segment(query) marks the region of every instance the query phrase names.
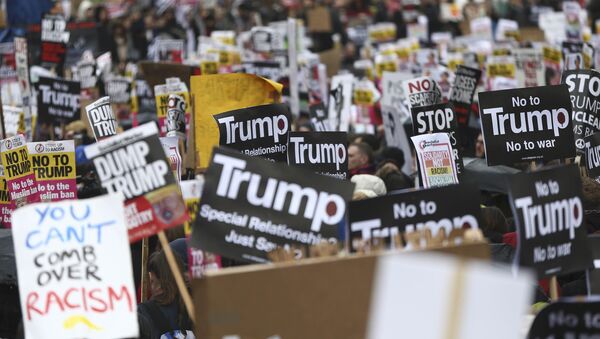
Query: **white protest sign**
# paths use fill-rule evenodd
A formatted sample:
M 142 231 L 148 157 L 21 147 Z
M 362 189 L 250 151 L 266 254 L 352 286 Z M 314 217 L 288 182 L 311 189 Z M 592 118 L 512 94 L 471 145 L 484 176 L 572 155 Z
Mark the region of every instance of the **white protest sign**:
M 25 334 L 26 338 L 114 338 L 137 337 L 139 332 L 137 319 L 136 300 L 124 208 L 118 195 L 107 195 L 85 200 L 67 200 L 59 202 L 28 205 L 13 212 L 13 238 L 18 274 L 18 281 Z
M 458 183 L 458 179 L 456 169 L 452 148 L 449 137 L 447 133 L 432 133 L 410 137 L 415 147 L 420 169 L 422 183 L 425 188 L 454 184 Z

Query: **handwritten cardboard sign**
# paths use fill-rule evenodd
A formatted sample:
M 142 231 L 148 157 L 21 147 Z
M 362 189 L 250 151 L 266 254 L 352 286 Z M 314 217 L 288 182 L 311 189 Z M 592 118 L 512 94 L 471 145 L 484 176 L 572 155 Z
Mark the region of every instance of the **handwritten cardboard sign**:
M 118 338 L 138 336 L 136 301 L 124 208 L 118 195 L 106 195 L 86 200 L 70 200 L 54 203 L 41 203 L 20 208 L 13 214 L 13 239 L 17 266 L 20 300 L 26 338 Z

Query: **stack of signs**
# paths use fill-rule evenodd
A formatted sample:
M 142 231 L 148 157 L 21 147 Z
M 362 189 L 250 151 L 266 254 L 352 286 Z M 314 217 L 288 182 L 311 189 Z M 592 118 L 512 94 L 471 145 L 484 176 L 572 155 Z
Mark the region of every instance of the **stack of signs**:
M 73 121 L 80 119 L 80 98 L 81 88 L 79 82 L 64 80 L 65 79 L 40 77 L 38 83 L 38 94 L 37 98 L 38 110 L 38 121 L 42 123 L 54 124 L 58 123 L 63 124 L 67 124 Z
M 421 77 L 408 80 L 403 82 L 405 96 L 407 96 L 409 108 L 415 107 L 435 105 L 441 102 L 441 92 L 436 82 L 430 77 Z
M 16 67 L 15 56 L 15 45 L 12 43 L 0 43 L 0 84 L 4 84 L 16 81 L 17 79 Z
M 2 163 L 4 167 L 4 172 L 10 195 L 10 200 L 14 202 L 15 206 L 19 207 L 29 203 L 38 202 L 40 198 L 34 172 L 28 152 L 25 139 L 23 135 L 16 136 L 2 140 L 0 146 L 0 150 L 2 157 Z
M 185 116 L 185 125 L 187 129 L 189 127 L 189 123 L 191 108 L 187 85 L 178 78 L 166 78 L 166 84 L 158 85 L 154 86 L 154 90 L 156 103 L 156 109 L 161 136 L 166 136 L 168 130 L 167 121 L 170 108 L 170 95 L 176 95 L 184 99 L 179 108 L 184 108 Z
M 10 199 L 7 182 L 6 178 L 4 174 L 4 167 L 0 165 L 0 225 L 5 228 L 11 228 L 11 215 L 14 208 L 14 203 Z
M 571 118 L 571 112 L 572 108 L 567 87 L 563 85 L 559 85 L 487 92 L 479 93 L 480 114 L 487 162 L 488 165 L 506 165 L 511 166 L 517 163 L 541 160 L 545 162 L 556 159 L 563 159 L 575 156 L 575 148 Z
M 349 237 L 352 251 L 356 251 L 358 247 L 358 240 L 367 240 L 373 238 L 382 238 L 387 241 L 404 232 L 410 232 L 429 228 L 435 236 L 440 229 L 444 229 L 447 235 L 454 229 L 473 228 L 479 228 L 480 212 L 478 187 L 471 184 L 460 184 L 414 191 L 410 191 L 364 200 L 350 202 L 348 218 Z M 461 197 L 460 202 L 455 198 Z
M 199 213 L 192 232 L 191 246 L 222 255 L 226 257 L 247 262 L 266 262 L 268 253 L 280 246 L 285 247 L 292 245 L 306 246 L 319 244 L 323 241 L 338 242 L 338 226 L 344 219 L 346 212 L 346 202 L 351 199 L 354 185 L 349 182 L 314 174 L 309 171 L 242 155 L 237 152 L 223 149 L 215 149 L 211 163 L 205 175 L 205 183 Z
M 598 330 L 600 327 L 600 302 L 596 300 L 583 301 L 577 300 L 562 300 L 550 304 L 541 310 L 536 317 L 531 327 L 527 339 L 550 338 L 574 338 L 581 339 L 598 337 Z
M 333 130 L 329 121 L 325 107 L 322 103 L 309 106 L 309 114 L 312 127 L 314 131 L 321 132 L 325 132 Z
M 110 193 L 122 193 L 126 199 L 125 210 L 130 242 L 134 242 L 157 233 L 165 229 L 183 224 L 188 218 L 184 203 L 174 176 L 167 161 L 158 136 L 158 129 L 154 123 L 148 123 L 85 147 L 85 154 L 94 164 L 101 186 Z
M 214 115 L 214 118 L 218 124 L 220 133 L 219 144 L 239 151 L 250 156 L 259 156 L 279 162 L 287 162 L 287 149 L 288 137 L 291 127 L 291 116 L 286 105 L 282 104 L 270 104 L 240 109 Z
M 89 124 L 91 125 L 96 142 L 111 136 L 116 135 L 117 123 L 112 110 L 110 102 L 110 98 L 108 96 L 101 98 L 85 107 Z
M 596 180 L 600 180 L 600 133 L 596 133 L 584 138 L 585 154 L 585 163 L 588 174 L 589 177 Z
M 66 21 L 62 16 L 54 15 L 47 15 L 42 19 L 41 36 L 41 52 L 40 61 L 44 67 L 57 67 L 57 74 L 62 74 L 62 68 L 63 68 L 66 56 L 66 45 L 69 40 L 70 34 L 66 29 Z
M 465 66 L 459 65 L 456 70 L 454 83 L 450 91 L 449 102 L 453 105 L 457 120 L 458 126 L 468 126 L 469 119 L 474 95 L 481 76 L 481 70 L 470 68 Z
M 352 74 L 345 74 L 341 75 L 332 76 L 330 95 L 328 103 L 328 109 L 329 121 L 334 124 L 335 129 L 333 130 L 346 131 L 347 132 L 349 128 L 350 114 L 352 104 L 352 100 L 354 77 Z
M 13 214 L 13 239 L 18 275 L 19 292 L 25 334 L 26 338 L 110 338 L 137 337 L 139 333 L 130 249 L 128 245 L 123 205 L 117 195 L 108 195 L 86 200 L 72 200 L 55 203 L 44 203 L 20 208 Z
M 45 202 L 77 198 L 75 151 L 74 140 L 67 140 L 65 141 L 53 141 L 28 143 L 27 146 L 40 195 L 41 200 Z
M 577 71 L 564 71 L 562 77 L 562 83 L 566 84 L 571 95 L 573 127 L 577 151 L 583 153 L 585 147 L 584 142 L 584 138 L 600 131 L 600 98 L 600 73 L 594 70 L 581 70 Z
M 411 109 L 414 135 L 420 135 L 430 133 L 444 132 L 448 134 L 452 148 L 453 157 L 456 167 L 456 172 L 459 177 L 463 170 L 463 162 L 459 150 L 459 145 L 457 129 L 458 128 L 456 115 L 451 104 L 440 104 L 431 106 L 414 107 Z
M 518 246 L 515 259 L 520 266 L 535 267 L 539 277 L 543 277 L 585 270 L 591 266 L 591 255 L 587 242 L 586 229 L 583 224 L 584 212 L 582 201 L 581 179 L 576 165 L 569 165 L 531 173 L 520 173 L 512 176 L 509 185 L 509 198 L 515 220 L 518 236 Z
M 287 149 L 288 164 L 309 169 L 319 174 L 327 175 L 342 179 L 347 179 L 348 175 L 347 136 L 346 132 L 291 132 L 289 135 L 288 150 Z
M 121 76 L 117 76 L 113 75 L 106 78 L 105 81 L 105 89 L 106 95 L 110 97 L 112 104 L 130 104 L 131 98 L 131 79 L 127 77 Z
M 411 137 L 414 146 L 419 165 L 419 169 L 423 187 L 427 188 L 437 186 L 443 186 L 458 183 L 458 178 L 456 170 L 456 164 L 454 160 L 454 154 L 448 133 L 433 133 L 429 134 L 418 135 Z

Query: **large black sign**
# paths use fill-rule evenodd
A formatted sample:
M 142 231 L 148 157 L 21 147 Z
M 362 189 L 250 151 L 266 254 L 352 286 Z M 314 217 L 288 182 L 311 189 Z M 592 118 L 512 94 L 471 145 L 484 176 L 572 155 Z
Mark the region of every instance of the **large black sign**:
M 318 103 L 309 106 L 309 113 L 311 124 L 314 130 L 320 132 L 333 131 L 329 120 L 327 115 L 327 111 L 323 103 Z
M 288 149 L 288 164 L 309 169 L 317 173 L 336 177 L 340 179 L 346 179 L 348 175 L 347 132 L 291 132 L 289 136 Z
M 597 338 L 600 331 L 600 301 L 561 301 L 552 303 L 541 310 L 535 319 L 531 327 L 528 335 L 528 339 L 589 339 Z
M 38 94 L 37 98 L 38 108 L 38 119 L 40 122 L 51 123 L 59 122 L 60 123 L 67 123 L 80 119 L 80 82 L 70 81 L 58 78 L 50 78 L 40 77 L 38 84 Z
M 458 65 L 456 70 L 454 83 L 450 91 L 449 102 L 453 104 L 457 120 L 458 125 L 467 127 L 469 119 L 474 95 L 481 76 L 481 71 L 477 69 L 467 67 L 462 65 Z
M 448 134 L 452 148 L 453 155 L 456 166 L 456 170 L 459 178 L 463 171 L 463 162 L 459 150 L 459 145 L 457 129 L 457 117 L 451 104 L 436 104 L 438 105 L 415 107 L 411 108 L 414 135 L 419 135 L 431 133 L 444 132 Z
M 595 134 L 588 136 L 584 138 L 585 162 L 586 167 L 588 172 L 588 176 L 592 178 L 600 178 L 600 133 L 595 133 Z
M 567 165 L 531 173 L 521 173 L 513 175 L 509 184 L 509 198 L 518 234 L 518 246 L 515 261 L 521 266 L 534 267 L 540 277 L 549 276 L 584 270 L 591 266 L 591 256 L 586 239 L 586 230 L 583 223 L 584 217 L 584 211 L 582 201 L 581 181 L 577 165 Z
M 67 30 L 66 20 L 62 16 L 54 15 L 47 15 L 42 19 L 41 32 L 41 50 L 40 61 L 43 66 L 48 68 L 55 67 L 57 68 L 57 74 L 62 74 L 63 67 L 65 62 L 68 41 L 70 34 Z
M 287 145 L 289 132 L 291 128 L 291 116 L 286 105 L 282 104 L 270 104 L 235 110 L 215 115 L 213 115 L 219 127 L 220 135 L 220 145 L 235 149 L 249 156 L 259 156 L 270 159 L 274 161 L 283 162 L 287 162 Z
M 480 114 L 487 161 L 488 165 L 512 165 L 516 163 L 540 160 L 545 161 L 575 157 L 575 149 L 571 117 L 572 107 L 566 85 L 558 85 L 485 92 L 479 93 Z
M 406 231 L 414 231 L 429 228 L 434 235 L 443 227 L 447 235 L 452 229 L 469 228 L 478 228 L 480 217 L 479 194 L 478 188 L 471 184 L 458 184 L 441 187 L 399 193 L 370 199 L 351 202 L 349 208 L 348 232 L 350 241 L 352 245 L 352 250 L 356 250 L 354 240 L 366 240 L 372 238 L 388 238 Z
M 587 279 L 588 295 L 600 295 L 600 234 L 593 234 L 588 236 L 588 244 L 592 252 L 593 266 L 587 272 Z
M 572 112 L 573 127 L 575 138 L 575 143 L 578 152 L 584 152 L 584 142 L 583 138 L 600 131 L 600 73 L 594 70 L 580 70 L 576 71 L 564 71 L 562 75 L 562 83 L 566 84 L 570 93 L 573 111 Z
M 238 152 L 221 148 L 214 151 L 211 163 L 206 173 L 200 208 L 192 230 L 191 246 L 231 258 L 248 262 L 267 262 L 267 253 L 274 250 L 279 246 L 294 245 L 306 246 L 317 244 L 324 240 L 332 242 L 338 242 L 338 225 L 343 221 L 346 211 L 347 201 L 351 199 L 354 185 L 349 182 L 315 174 L 310 171 L 281 164 L 273 163 L 267 160 L 243 155 Z

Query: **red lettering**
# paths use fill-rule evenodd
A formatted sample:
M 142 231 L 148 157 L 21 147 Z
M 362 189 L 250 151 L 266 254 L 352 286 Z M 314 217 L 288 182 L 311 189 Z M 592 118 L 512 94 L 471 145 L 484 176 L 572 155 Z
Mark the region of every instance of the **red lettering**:
M 90 299 L 99 303 L 102 305 L 102 308 L 91 306 L 91 309 L 95 312 L 103 313 L 107 311 L 107 306 L 106 302 L 103 301 L 101 297 L 99 297 L 95 296 L 95 293 L 101 292 L 101 290 L 97 288 L 91 290 L 88 295 Z M 112 309 L 112 301 L 111 303 L 111 311 Z
M 78 308 L 82 305 L 72 304 L 69 302 L 69 298 L 72 292 L 76 291 L 76 289 L 75 288 L 72 288 L 68 289 L 64 296 L 64 304 L 69 308 Z M 84 298 L 83 298 L 81 299 L 86 299 Z
M 54 299 L 55 302 L 59 307 L 61 311 L 64 311 L 64 306 L 62 302 L 60 297 L 56 294 L 57 293 L 52 291 L 48 293 L 46 300 L 46 302 L 44 314 L 47 314 Z
M 31 316 L 32 310 L 40 315 L 45 314 L 35 306 L 39 298 L 39 296 L 37 292 L 32 292 L 28 294 L 27 298 L 26 307 L 27 319 L 31 321 L 32 315 Z
M 81 293 L 83 297 L 82 296 L 83 307 L 85 311 L 88 311 L 87 300 L 87 298 L 85 298 L 85 289 L 83 286 L 81 289 Z
M 408 86 L 410 94 L 414 93 L 416 90 L 416 92 L 420 92 L 421 91 L 421 87 L 419 82 L 415 83 L 411 81 L 412 82 L 408 82 Z
M 133 300 L 126 286 L 121 286 L 120 292 L 121 292 L 118 296 L 115 291 L 112 287 L 108 287 L 108 297 L 110 305 L 110 309 L 113 310 L 114 308 L 113 300 L 117 301 L 123 298 L 123 296 L 127 297 L 128 305 L 130 311 L 133 311 Z

